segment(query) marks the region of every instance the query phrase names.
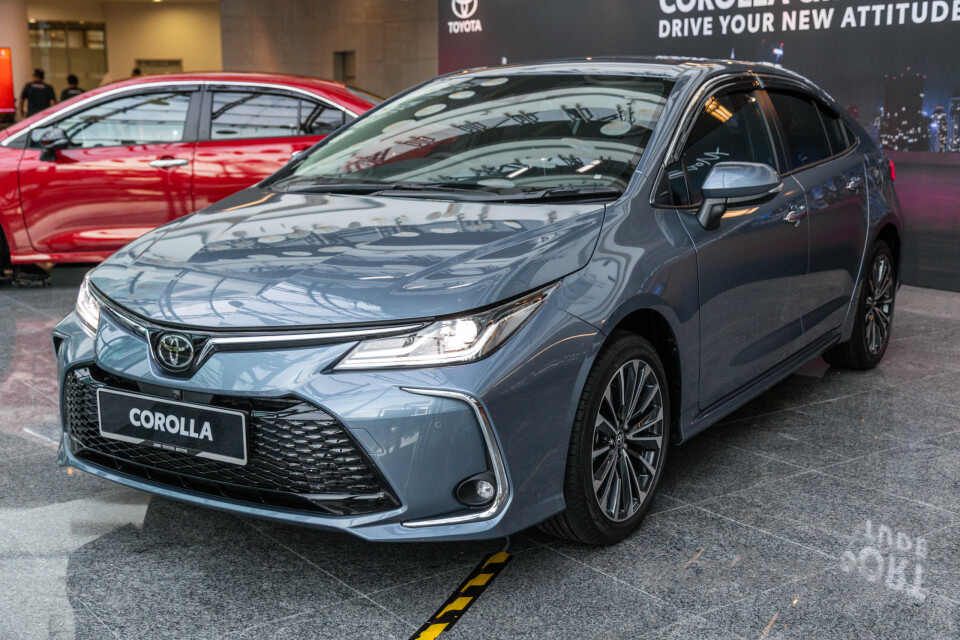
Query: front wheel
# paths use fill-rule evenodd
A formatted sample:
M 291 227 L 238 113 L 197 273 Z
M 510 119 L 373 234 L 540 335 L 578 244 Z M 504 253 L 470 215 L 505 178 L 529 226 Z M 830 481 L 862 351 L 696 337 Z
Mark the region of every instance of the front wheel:
M 831 365 L 843 368 L 864 370 L 875 367 L 882 359 L 889 343 L 893 316 L 896 290 L 897 268 L 892 252 L 885 241 L 879 239 L 873 246 L 872 257 L 866 272 L 866 277 L 857 306 L 853 332 L 849 341 L 836 345 L 822 356 Z
M 0 231 L 0 280 L 5 279 L 9 274 L 11 270 L 10 258 L 10 254 L 6 239 L 2 231 Z
M 614 543 L 630 535 L 638 526 L 651 505 L 660 479 L 669 444 L 670 406 L 665 371 L 656 351 L 649 342 L 634 334 L 622 333 L 615 336 L 604 348 L 591 369 L 579 401 L 569 449 L 564 490 L 566 510 L 539 525 L 548 534 L 586 544 L 601 545 Z

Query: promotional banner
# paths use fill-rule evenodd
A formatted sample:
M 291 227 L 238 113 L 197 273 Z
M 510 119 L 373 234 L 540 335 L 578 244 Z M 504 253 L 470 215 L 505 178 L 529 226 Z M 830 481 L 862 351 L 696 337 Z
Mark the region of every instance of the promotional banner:
M 15 114 L 15 108 L 13 78 L 11 54 L 10 48 L 4 47 L 0 47 L 0 115 L 11 114 Z
M 836 98 L 884 148 L 896 164 L 898 189 L 911 235 L 905 242 L 904 262 L 909 281 L 959 290 L 960 256 L 955 244 L 944 244 L 944 233 L 960 234 L 960 4 L 960 0 L 926 0 L 879 2 L 868 0 L 439 0 L 439 71 L 562 57 L 637 55 L 667 55 L 762 61 L 778 64 L 805 75 Z

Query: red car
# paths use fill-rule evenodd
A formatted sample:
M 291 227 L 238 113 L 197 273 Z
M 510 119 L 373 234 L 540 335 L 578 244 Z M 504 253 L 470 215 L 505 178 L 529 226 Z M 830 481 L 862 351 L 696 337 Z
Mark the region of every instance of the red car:
M 379 98 L 339 83 L 285 75 L 236 73 L 188 73 L 131 79 L 92 90 L 0 131 L 0 271 L 9 250 L 9 261 L 15 264 L 54 262 L 98 262 L 146 231 L 206 206 L 275 172 L 297 154 L 378 103 Z

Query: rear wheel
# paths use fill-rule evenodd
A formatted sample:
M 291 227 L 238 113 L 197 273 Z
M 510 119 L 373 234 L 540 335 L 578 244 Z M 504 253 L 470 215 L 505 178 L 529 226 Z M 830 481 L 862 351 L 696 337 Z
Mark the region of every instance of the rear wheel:
M 885 241 L 879 239 L 874 245 L 871 259 L 857 306 L 853 332 L 849 341 L 837 345 L 826 352 L 823 357 L 831 365 L 844 368 L 861 370 L 873 368 L 881 361 L 889 343 L 895 302 L 897 271 L 892 252 Z
M 540 528 L 551 535 L 587 544 L 601 545 L 614 543 L 630 535 L 639 525 L 652 503 L 666 457 L 669 441 L 670 410 L 665 371 L 656 351 L 649 342 L 634 334 L 622 333 L 615 336 L 603 350 L 592 368 L 579 401 L 569 449 L 564 490 L 566 510 L 541 524 Z

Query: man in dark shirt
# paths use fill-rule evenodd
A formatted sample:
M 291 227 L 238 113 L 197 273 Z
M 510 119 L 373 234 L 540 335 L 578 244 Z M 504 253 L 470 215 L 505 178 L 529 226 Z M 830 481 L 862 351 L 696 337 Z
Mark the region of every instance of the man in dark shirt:
M 51 106 L 56 103 L 56 96 L 53 87 L 44 82 L 44 71 L 38 68 L 34 70 L 33 81 L 25 85 L 21 95 L 20 109 L 22 117 L 29 117 Z
M 62 102 L 81 94 L 85 91 L 78 86 L 78 76 L 71 74 L 67 76 L 68 87 L 63 90 L 60 97 L 60 101 Z

